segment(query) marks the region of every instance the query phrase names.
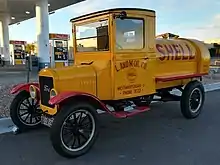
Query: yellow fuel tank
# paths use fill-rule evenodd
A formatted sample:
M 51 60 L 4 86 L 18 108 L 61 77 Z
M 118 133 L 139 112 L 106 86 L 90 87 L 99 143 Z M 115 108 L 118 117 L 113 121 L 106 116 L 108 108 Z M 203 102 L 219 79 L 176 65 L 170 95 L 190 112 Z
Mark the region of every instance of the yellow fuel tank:
M 202 42 L 197 40 L 181 38 L 175 39 L 171 39 L 157 38 L 156 41 L 156 66 L 155 76 L 171 75 L 174 74 L 178 75 L 185 74 L 204 74 L 209 72 L 210 58 L 210 54 L 207 46 Z

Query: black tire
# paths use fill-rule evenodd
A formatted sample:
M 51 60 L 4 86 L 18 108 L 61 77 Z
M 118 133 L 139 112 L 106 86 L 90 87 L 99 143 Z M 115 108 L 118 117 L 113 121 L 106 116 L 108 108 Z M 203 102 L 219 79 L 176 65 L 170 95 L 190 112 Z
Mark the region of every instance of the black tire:
M 75 103 L 73 104 L 67 105 L 61 108 L 59 112 L 56 116 L 54 120 L 53 124 L 51 128 L 50 138 L 52 143 L 52 145 L 56 152 L 62 156 L 68 158 L 75 158 L 85 154 L 86 153 L 91 149 L 97 138 L 99 131 L 99 125 L 98 114 L 95 108 L 89 104 L 84 102 Z M 90 114 L 88 115 L 92 122 L 93 126 L 92 128 L 91 139 L 85 142 L 84 143 L 82 148 L 78 150 L 72 151 L 67 147 L 64 141 L 63 130 L 64 132 L 63 125 L 66 124 L 70 124 L 68 131 L 70 134 L 74 134 L 72 138 L 74 144 L 71 145 L 75 145 L 76 141 L 75 141 L 77 138 L 77 143 L 81 143 L 78 140 L 77 136 L 81 137 L 85 130 L 81 127 L 79 126 L 84 124 L 83 123 L 80 118 L 78 123 L 76 124 L 73 119 L 67 121 L 67 120 L 70 116 L 73 117 L 73 115 L 80 112 L 82 113 L 84 112 Z M 74 124 L 78 126 L 79 128 L 73 126 Z M 73 130 L 70 131 L 69 132 L 70 128 L 73 128 Z M 76 132 L 77 132 L 78 129 L 78 133 L 77 133 L 73 131 L 75 129 Z M 79 133 L 81 135 L 75 135 Z M 85 133 L 83 137 L 85 138 Z M 80 129 L 81 129 L 82 132 L 80 132 Z
M 200 114 L 202 110 L 205 99 L 205 92 L 204 87 L 202 83 L 198 81 L 193 81 L 189 83 L 188 83 L 184 89 L 181 98 L 181 103 L 180 101 L 181 111 L 183 116 L 188 119 L 192 119 L 198 117 Z M 192 96 L 197 96 L 197 98 L 193 98 Z
M 32 99 L 31 98 L 29 92 L 25 91 L 22 91 L 18 93 L 13 100 L 10 106 L 10 115 L 13 122 L 18 128 L 21 131 L 25 131 L 31 129 L 39 128 L 41 125 L 40 117 L 41 115 L 41 110 L 36 108 L 40 107 L 39 106 L 39 104 L 33 104 L 33 108 L 31 105 L 30 100 L 29 101 L 26 99 Z M 25 108 L 23 109 L 21 109 L 21 105 L 26 105 Z M 20 111 L 26 111 L 25 113 L 21 114 L 20 115 Z M 25 118 L 26 120 L 23 120 L 22 116 L 27 115 Z M 24 103 L 25 99 L 29 103 L 26 104 Z M 33 120 L 34 119 L 36 123 L 31 123 Z M 27 118 L 28 119 L 29 119 L 30 123 L 27 122 Z M 36 100 L 35 103 L 37 103 Z M 30 108 L 27 107 L 29 106 Z M 28 118 L 30 117 L 30 119 Z

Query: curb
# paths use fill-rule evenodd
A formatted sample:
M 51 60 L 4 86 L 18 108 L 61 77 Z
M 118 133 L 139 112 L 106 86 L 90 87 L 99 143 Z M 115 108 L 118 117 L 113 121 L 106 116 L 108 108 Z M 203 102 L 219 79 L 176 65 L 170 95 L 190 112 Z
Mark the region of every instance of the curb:
M 0 134 L 11 132 L 12 132 L 14 127 L 15 127 L 10 117 L 2 117 L 4 118 L 0 118 Z M 216 83 L 206 84 L 204 85 L 205 89 L 205 92 L 209 92 L 217 90 L 220 90 L 220 82 Z M 172 93 L 177 94 L 177 95 L 181 93 L 177 90 L 173 90 L 175 91 L 172 91 Z M 104 113 L 104 111 L 98 110 L 99 113 Z M 154 103 L 158 101 L 153 101 L 153 103 Z
M 14 123 L 12 121 L 10 117 L 5 118 L 7 117 L 3 118 L 0 118 L 0 134 L 7 133 L 8 132 L 12 132 L 13 126 L 14 128 Z

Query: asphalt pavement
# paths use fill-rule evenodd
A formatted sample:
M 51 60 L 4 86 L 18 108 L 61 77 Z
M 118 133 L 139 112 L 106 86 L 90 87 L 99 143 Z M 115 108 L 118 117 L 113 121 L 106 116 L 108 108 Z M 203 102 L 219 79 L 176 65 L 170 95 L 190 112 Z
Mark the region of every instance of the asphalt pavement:
M 206 93 L 206 100 L 202 114 L 196 119 L 192 120 L 188 120 L 182 117 L 178 102 L 160 103 L 155 103 L 150 111 L 128 119 L 116 119 L 105 114 L 102 114 L 102 120 L 101 133 L 92 150 L 85 155 L 76 159 L 66 159 L 56 154 L 51 145 L 49 139 L 49 129 L 47 128 L 33 131 L 16 135 L 9 133 L 0 135 L 0 164 L 5 165 L 91 165 L 124 165 L 184 165 L 220 165 L 220 148 L 219 144 L 220 134 L 220 111 L 219 107 L 220 91 L 214 91 Z
M 24 71 L 17 69 L 19 70 L 13 69 L 14 70 L 7 69 L 9 70 L 3 70 L 5 71 L 0 70 L 0 86 L 3 85 L 10 84 L 14 84 L 23 82 L 27 82 L 27 79 L 28 73 L 25 69 Z M 33 71 L 29 73 L 30 82 L 31 81 L 36 81 L 37 79 L 37 75 L 38 73 L 35 68 Z

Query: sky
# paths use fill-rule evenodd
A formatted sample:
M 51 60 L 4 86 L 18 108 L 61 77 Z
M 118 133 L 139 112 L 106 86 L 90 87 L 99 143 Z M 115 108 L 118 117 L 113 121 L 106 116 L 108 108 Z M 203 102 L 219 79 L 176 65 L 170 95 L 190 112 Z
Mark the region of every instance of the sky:
M 181 37 L 195 38 L 196 39 L 203 40 L 220 38 L 220 0 L 182 0 L 184 1 L 176 0 L 110 0 L 86 0 L 86 1 L 61 9 L 56 11 L 56 13 L 49 16 L 49 25 L 50 33 L 58 33 L 71 34 L 71 26 L 70 19 L 81 15 L 100 10 L 118 7 L 130 7 L 150 9 L 156 11 L 156 33 L 159 34 L 169 32 L 177 34 Z M 12 25 L 9 27 L 10 39 L 13 40 L 24 40 L 30 42 L 36 41 L 36 19 L 34 18 L 29 20 L 22 22 L 18 25 Z

